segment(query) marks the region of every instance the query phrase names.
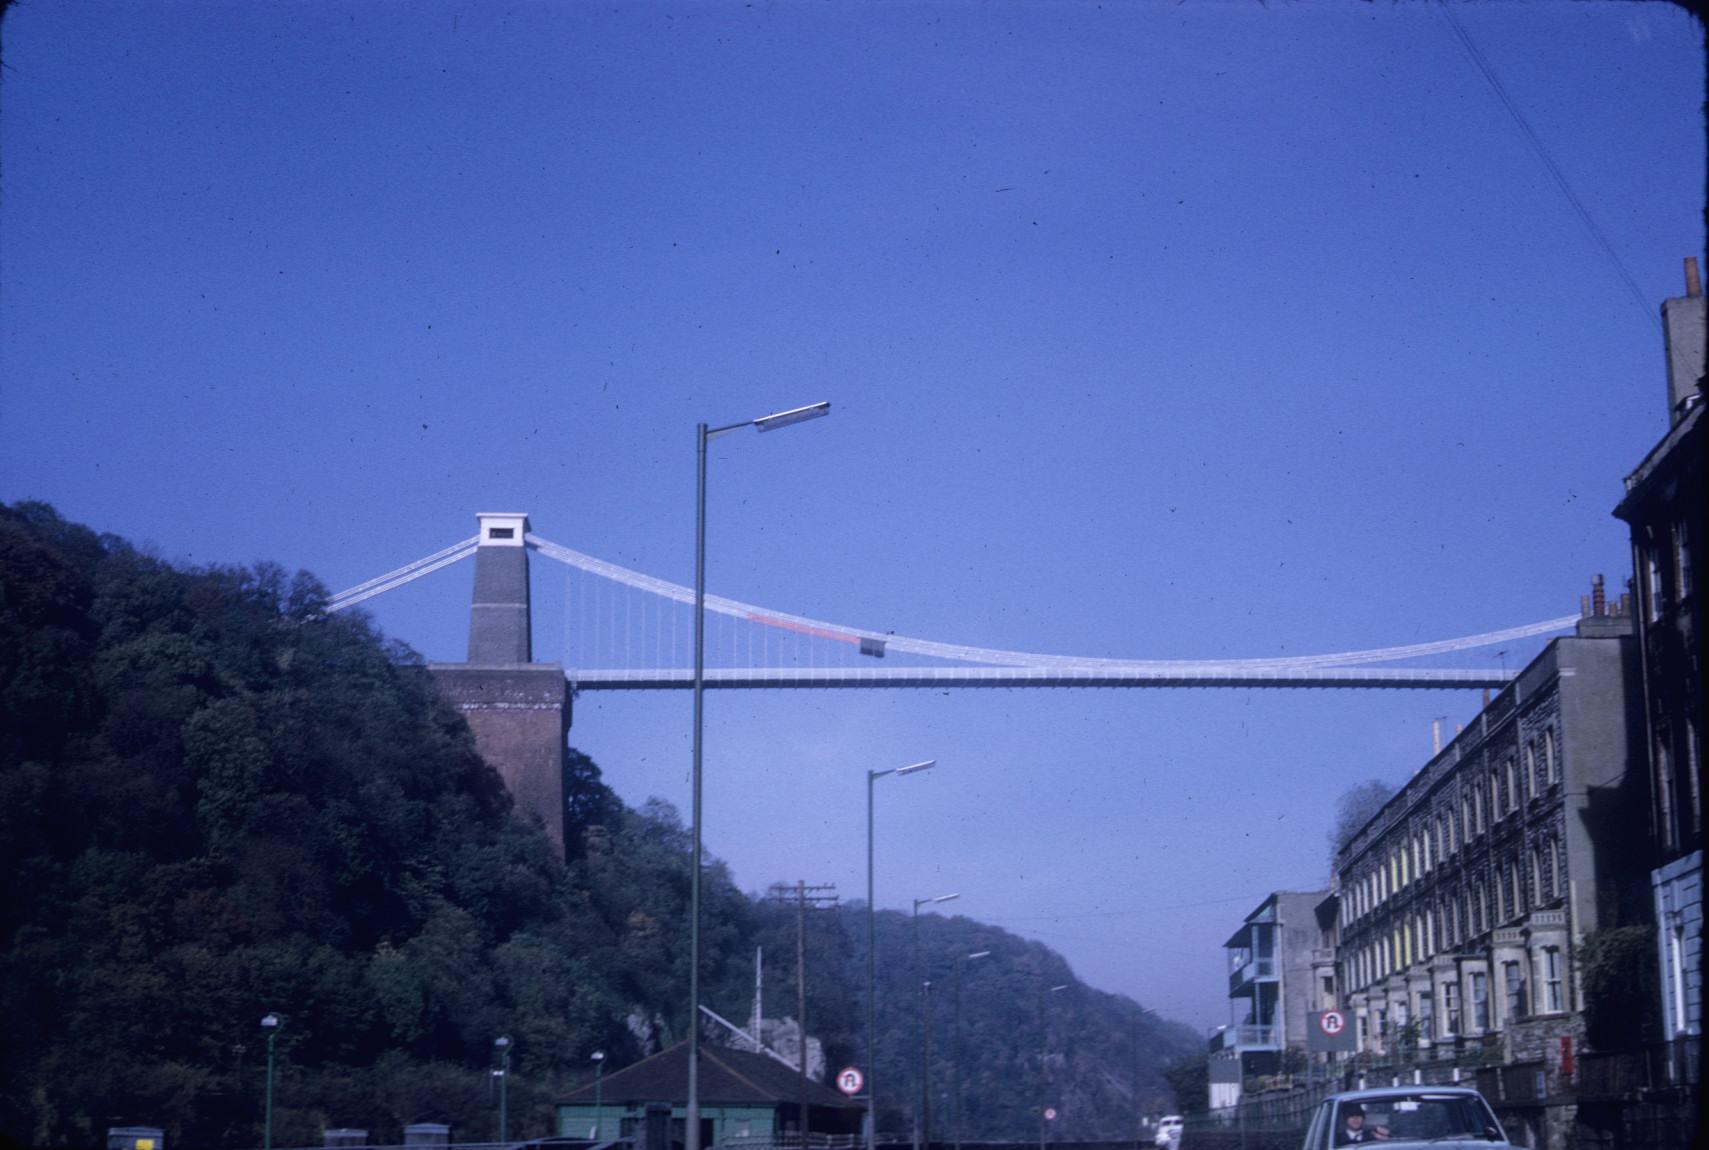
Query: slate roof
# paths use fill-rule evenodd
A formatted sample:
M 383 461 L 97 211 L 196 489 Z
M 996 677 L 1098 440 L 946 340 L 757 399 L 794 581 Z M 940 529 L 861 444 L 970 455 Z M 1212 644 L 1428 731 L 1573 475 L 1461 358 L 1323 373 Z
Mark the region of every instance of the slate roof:
M 763 1105 L 795 1104 L 799 1101 L 799 1072 L 763 1054 L 701 1044 L 700 1050 L 699 1091 L 701 1106 L 725 1104 Z M 605 1104 L 620 1105 L 659 1102 L 686 1104 L 688 1047 L 686 1040 L 639 1062 L 604 1076 L 597 1095 Z M 831 1087 L 810 1079 L 807 1084 L 807 1100 L 811 1106 L 850 1109 L 860 1106 Z M 594 1104 L 597 1087 L 591 1082 L 561 1100 L 560 1105 Z

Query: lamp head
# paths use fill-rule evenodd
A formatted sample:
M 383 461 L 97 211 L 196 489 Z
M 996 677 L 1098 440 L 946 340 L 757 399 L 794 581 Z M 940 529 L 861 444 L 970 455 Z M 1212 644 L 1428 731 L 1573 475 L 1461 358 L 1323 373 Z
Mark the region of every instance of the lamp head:
M 260 1024 L 264 1029 L 273 1030 L 279 1027 L 281 1023 L 280 1017 L 275 1013 L 270 1012 L 261 1019 Z
M 763 416 L 753 421 L 754 426 L 762 432 L 789 426 L 829 414 L 830 407 L 829 400 Z
M 602 1063 L 607 1055 L 602 1051 L 595 1051 L 590 1055 L 591 1060 L 596 1063 Z
M 494 1046 L 502 1051 L 508 1048 L 511 1044 L 511 1038 L 507 1035 L 502 1035 L 494 1040 Z

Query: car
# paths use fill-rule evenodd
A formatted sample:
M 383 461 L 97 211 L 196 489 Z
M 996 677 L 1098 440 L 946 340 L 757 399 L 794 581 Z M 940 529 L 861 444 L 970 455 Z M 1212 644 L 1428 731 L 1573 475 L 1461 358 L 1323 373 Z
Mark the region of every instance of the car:
M 1509 1144 L 1501 1126 L 1489 1104 L 1477 1090 L 1468 1087 L 1415 1085 L 1344 1092 L 1325 1097 L 1314 1111 L 1301 1150 L 1330 1150 L 1355 1143 L 1380 1142 L 1395 1148 L 1408 1144 L 1425 1143 L 1442 1150 Z
M 1154 1146 L 1168 1150 L 1172 1150 L 1179 1145 L 1182 1131 L 1182 1118 L 1178 1115 L 1168 1115 L 1160 1118 L 1154 1140 Z

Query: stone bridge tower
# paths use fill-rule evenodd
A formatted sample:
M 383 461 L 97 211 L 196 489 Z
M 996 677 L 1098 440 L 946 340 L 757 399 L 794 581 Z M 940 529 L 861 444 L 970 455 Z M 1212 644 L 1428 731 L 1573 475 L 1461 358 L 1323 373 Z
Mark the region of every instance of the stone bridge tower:
M 500 774 L 521 811 L 538 815 L 560 849 L 564 844 L 564 767 L 571 710 L 567 681 L 560 664 L 532 662 L 529 569 L 525 538 L 530 525 L 524 513 L 479 513 L 479 535 L 466 664 L 429 664 L 429 669 L 444 695 L 462 712 L 475 737 L 477 750 Z

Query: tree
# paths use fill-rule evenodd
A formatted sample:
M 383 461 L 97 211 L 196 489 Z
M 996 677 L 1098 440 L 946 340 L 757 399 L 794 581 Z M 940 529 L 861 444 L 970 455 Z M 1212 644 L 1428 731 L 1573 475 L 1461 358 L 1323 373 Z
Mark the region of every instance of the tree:
M 1198 1053 L 1185 1056 L 1163 1068 L 1162 1075 L 1174 1092 L 1179 1114 L 1203 1113 L 1209 1109 L 1209 1071 L 1208 1054 Z
M 1578 954 L 1585 1001 L 1586 1041 L 1595 1051 L 1629 1050 L 1656 1040 L 1660 1030 L 1657 1015 L 1659 996 L 1656 962 L 1656 931 L 1651 925 L 1637 925 L 1598 930 L 1587 934 Z
M 1395 786 L 1373 777 L 1346 790 L 1337 801 L 1335 821 L 1328 835 L 1330 867 L 1334 869 L 1338 856 L 1370 819 L 1375 816 L 1396 792 Z
M 536 824 L 514 817 L 510 795 L 411 651 L 385 640 L 359 612 L 327 616 L 322 585 L 276 567 L 182 569 L 63 520 L 44 504 L 0 505 L 0 1006 L 9 1027 L 0 1048 L 0 1146 L 97 1146 L 107 1125 L 159 1124 L 175 1146 L 252 1146 L 260 1143 L 262 1014 L 278 1012 L 274 1140 L 309 1145 L 325 1125 L 367 1127 L 374 1142 L 399 1142 L 404 1124 L 440 1120 L 476 1140 L 496 1133 L 489 1077 L 495 1036 L 511 1036 L 511 1129 L 550 1130 L 553 1100 L 584 1081 L 594 1049 L 624 1067 L 685 1033 L 692 834 L 668 802 L 626 807 L 585 754 L 565 752 L 567 861 Z M 1117 1138 L 1168 1095 L 1160 1063 L 1196 1046 L 1197 1036 L 1126 999 L 1084 988 L 1048 948 L 960 918 L 932 915 L 919 923 L 923 973 L 933 979 L 934 1098 L 950 1089 L 954 957 L 982 949 L 992 956 L 966 968 L 963 1087 L 970 1136 L 1029 1137 L 1036 1132 L 1036 1083 L 1046 1065 L 1065 1138 Z M 706 859 L 702 889 L 702 1000 L 724 1014 L 746 1015 L 756 941 L 780 956 L 794 949 L 794 916 L 744 897 L 718 861 Z M 809 1025 L 836 1066 L 864 1059 L 864 908 L 845 907 L 808 925 Z M 901 1106 L 916 1062 L 911 1036 L 921 997 L 909 963 L 913 925 L 905 914 L 881 912 L 881 1020 L 878 1079 Z M 1041 1019 L 1040 986 L 1072 984 Z

